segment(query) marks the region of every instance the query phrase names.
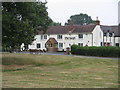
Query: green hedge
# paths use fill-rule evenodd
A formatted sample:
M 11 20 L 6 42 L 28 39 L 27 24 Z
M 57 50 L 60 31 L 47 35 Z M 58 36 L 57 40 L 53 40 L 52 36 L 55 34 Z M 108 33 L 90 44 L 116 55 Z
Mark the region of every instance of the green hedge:
M 106 46 L 98 47 L 81 47 L 77 45 L 72 45 L 71 48 L 71 53 L 73 54 L 80 55 L 93 56 L 97 56 L 110 57 L 120 57 L 120 48 L 118 47 L 107 46 L 106 48 Z

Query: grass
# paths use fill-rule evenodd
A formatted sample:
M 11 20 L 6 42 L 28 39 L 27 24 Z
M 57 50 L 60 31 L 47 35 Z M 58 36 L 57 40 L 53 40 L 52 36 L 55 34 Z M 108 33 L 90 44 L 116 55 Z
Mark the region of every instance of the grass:
M 2 58 L 3 74 L 3 88 L 118 88 L 118 60 L 102 59 L 89 58 L 66 56 L 45 55 L 41 55 L 17 54 L 11 54 L 7 53 L 9 54 L 3 54 Z

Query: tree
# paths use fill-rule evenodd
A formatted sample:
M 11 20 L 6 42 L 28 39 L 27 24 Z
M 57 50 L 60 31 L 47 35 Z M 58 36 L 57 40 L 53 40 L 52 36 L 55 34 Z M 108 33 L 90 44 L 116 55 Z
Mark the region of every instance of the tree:
M 52 26 L 61 26 L 61 23 L 59 22 L 54 22 L 54 21 L 49 25 Z
M 91 19 L 91 17 L 86 14 L 81 13 L 79 14 L 78 14 L 70 16 L 70 20 L 69 18 L 68 21 L 64 24 L 67 25 L 71 23 L 71 20 L 74 24 L 79 25 L 83 25 L 94 24 L 95 22 L 95 21 Z
M 47 30 L 48 24 L 49 26 L 52 21 L 48 15 L 47 8 L 45 5 L 46 5 L 46 3 L 40 2 L 3 2 L 2 5 L 2 40 L 3 46 L 8 47 L 12 48 L 10 49 L 15 49 L 17 47 L 21 48 L 20 47 L 22 43 L 27 44 L 31 44 L 34 39 L 34 37 L 37 33 L 36 32 L 37 29 L 35 29 L 39 26 L 41 26 L 43 31 Z

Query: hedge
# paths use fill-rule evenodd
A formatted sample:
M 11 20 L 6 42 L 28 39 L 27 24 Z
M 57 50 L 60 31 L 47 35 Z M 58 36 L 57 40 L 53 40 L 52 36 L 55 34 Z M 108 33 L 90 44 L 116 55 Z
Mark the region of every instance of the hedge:
M 118 47 L 109 46 L 95 47 L 81 47 L 77 45 L 72 45 L 71 48 L 71 53 L 76 55 L 80 55 L 93 56 L 99 56 L 102 57 L 100 56 L 105 57 L 120 57 L 120 48 Z

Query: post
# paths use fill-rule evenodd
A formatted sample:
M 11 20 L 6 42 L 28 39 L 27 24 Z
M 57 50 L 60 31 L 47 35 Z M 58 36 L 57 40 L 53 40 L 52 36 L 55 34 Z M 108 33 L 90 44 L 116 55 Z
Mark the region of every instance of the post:
M 104 46 L 104 31 L 103 34 L 103 41 L 102 46 Z
M 105 46 L 107 46 L 107 34 L 106 37 L 106 42 Z
M 70 53 L 70 48 L 68 46 L 66 49 L 66 54 L 69 55 Z
M 93 45 L 93 32 L 92 34 L 92 47 Z
M 112 46 L 111 41 L 111 35 L 110 38 L 110 46 Z

